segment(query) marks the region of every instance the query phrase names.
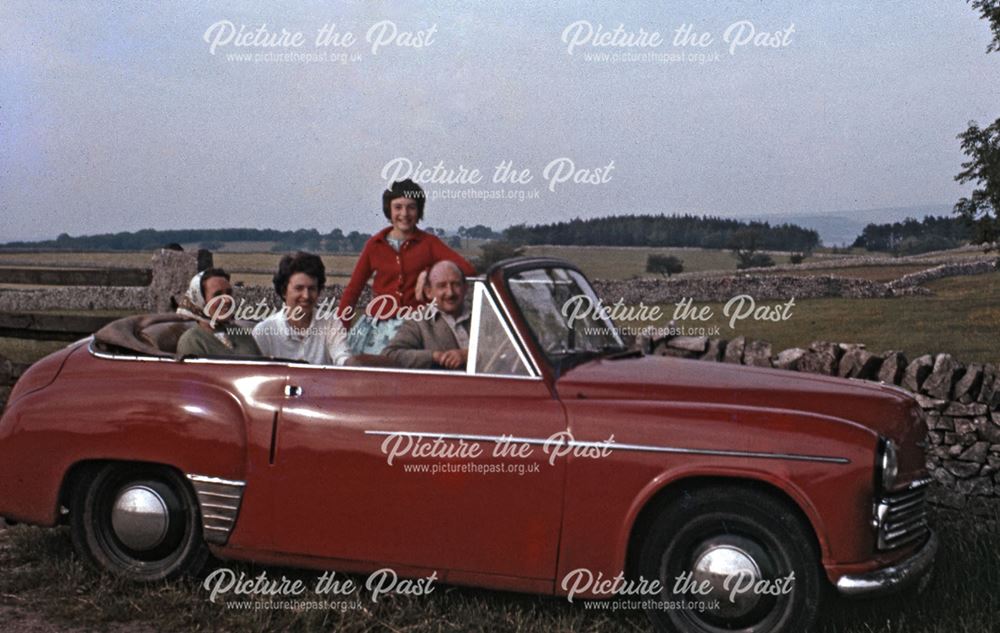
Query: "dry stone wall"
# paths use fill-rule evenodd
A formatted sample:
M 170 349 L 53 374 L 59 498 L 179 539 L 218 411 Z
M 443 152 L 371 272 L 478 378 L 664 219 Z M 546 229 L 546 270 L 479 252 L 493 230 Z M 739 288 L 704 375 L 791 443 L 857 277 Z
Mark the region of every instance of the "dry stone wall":
M 794 276 L 774 274 L 763 268 L 752 274 L 745 273 L 724 275 L 678 276 L 664 279 L 648 278 L 621 280 L 597 280 L 592 282 L 599 296 L 607 302 L 622 298 L 627 305 L 637 304 L 641 301 L 647 305 L 658 303 L 673 303 L 684 297 L 702 301 L 724 302 L 737 295 L 748 294 L 759 300 L 820 298 L 827 297 L 866 298 L 880 298 L 932 293 L 920 285 L 932 280 L 951 276 L 976 275 L 997 271 L 997 260 L 991 259 L 942 264 L 930 269 L 907 275 L 887 283 L 864 279 L 825 275 Z
M 25 364 L 14 363 L 5 357 L 0 356 L 0 412 L 3 411 L 12 389 L 17 380 L 27 368 L 29 366 Z
M 877 381 L 898 386 L 912 393 L 923 410 L 929 443 L 925 451 L 927 468 L 938 485 L 932 488 L 932 497 L 936 502 L 955 507 L 964 507 L 977 498 L 1000 498 L 1000 369 L 994 364 L 962 363 L 948 354 L 922 355 L 911 360 L 899 351 L 872 352 L 863 345 L 815 341 L 807 348 L 793 348 L 775 352 L 769 343 L 739 337 L 728 341 L 701 337 L 675 337 L 658 341 L 654 346 L 654 353 L 665 355 Z
M 842 257 L 818 256 L 811 260 L 800 264 L 780 264 L 768 267 L 743 269 L 741 273 L 770 274 L 782 272 L 795 272 L 807 270 L 818 270 L 869 267 L 922 266 L 928 268 L 949 264 L 962 264 L 994 261 L 997 255 L 979 254 L 980 248 L 967 248 L 958 250 L 976 251 L 977 254 L 957 255 L 953 251 L 936 254 L 926 254 L 913 256 L 891 257 L 884 255 L 866 255 L 850 257 Z M 692 277 L 726 276 L 733 273 L 723 271 L 701 271 L 677 274 L 677 278 Z
M 112 287 L 78 286 L 74 287 L 42 288 L 23 290 L 6 289 L 0 290 L 0 312 L 35 312 L 55 310 L 113 310 L 141 312 L 150 312 L 154 309 L 150 299 L 149 287 Z

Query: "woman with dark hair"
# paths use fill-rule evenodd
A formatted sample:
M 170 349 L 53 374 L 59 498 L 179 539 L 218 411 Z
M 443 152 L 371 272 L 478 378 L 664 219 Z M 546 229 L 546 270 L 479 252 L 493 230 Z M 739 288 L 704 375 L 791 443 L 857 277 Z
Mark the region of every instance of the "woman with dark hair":
M 280 260 L 278 271 L 273 278 L 275 291 L 284 303 L 283 309 L 276 312 L 260 323 L 253 329 L 253 336 L 263 355 L 271 357 L 305 361 L 312 364 L 329 365 L 342 365 L 350 356 L 346 341 L 346 332 L 337 319 L 316 319 L 316 309 L 319 295 L 326 283 L 325 267 L 320 256 L 303 252 L 285 256 Z
M 423 217 L 426 198 L 424 191 L 413 180 L 408 179 L 393 183 L 382 195 L 383 212 L 390 225 L 372 236 L 365 245 L 339 303 L 338 312 L 344 319 L 345 327 L 350 328 L 349 345 L 354 354 L 379 354 L 394 335 L 402 321 L 397 315 L 403 307 L 415 308 L 425 303 L 426 298 L 417 294 L 418 279 L 437 261 L 450 260 L 457 264 L 465 275 L 474 275 L 476 270 L 464 258 L 446 245 L 435 235 L 420 230 L 416 225 Z M 374 272 L 372 310 L 364 313 L 352 327 L 350 317 L 344 313 L 347 307 L 354 309 L 365 285 Z

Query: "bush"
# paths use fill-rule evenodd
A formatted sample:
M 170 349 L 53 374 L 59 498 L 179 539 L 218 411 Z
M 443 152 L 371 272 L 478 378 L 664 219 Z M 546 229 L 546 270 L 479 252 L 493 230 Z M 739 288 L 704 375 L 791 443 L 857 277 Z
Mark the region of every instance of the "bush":
M 776 264 L 769 255 L 762 253 L 740 253 L 738 257 L 737 269 L 757 268 L 770 267 Z
M 683 271 L 683 261 L 674 256 L 662 255 L 650 255 L 647 257 L 646 272 L 657 273 L 664 275 L 669 276 L 675 273 L 679 273 Z

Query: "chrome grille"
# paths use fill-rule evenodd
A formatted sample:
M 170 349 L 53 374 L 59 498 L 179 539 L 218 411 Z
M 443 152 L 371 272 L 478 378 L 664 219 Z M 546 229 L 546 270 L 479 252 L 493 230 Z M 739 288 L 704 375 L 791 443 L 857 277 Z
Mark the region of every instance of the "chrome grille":
M 197 475 L 188 475 L 197 495 L 201 512 L 204 538 L 206 542 L 223 546 L 227 541 L 237 518 L 245 483 L 240 481 L 235 481 Z
M 897 548 L 920 539 L 926 535 L 929 529 L 926 514 L 926 492 L 931 479 L 922 479 L 913 482 L 905 489 L 887 494 L 876 503 L 875 512 L 875 523 L 878 533 L 877 546 L 879 550 L 887 550 Z

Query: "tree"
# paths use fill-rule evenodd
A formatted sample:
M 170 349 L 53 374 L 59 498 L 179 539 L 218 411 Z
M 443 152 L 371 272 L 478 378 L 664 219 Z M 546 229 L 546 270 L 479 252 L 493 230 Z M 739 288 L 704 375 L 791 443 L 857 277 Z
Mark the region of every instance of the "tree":
M 668 277 L 675 273 L 679 273 L 683 271 L 683 261 L 674 256 L 652 254 L 647 257 L 646 272 L 659 273 Z
M 972 7 L 980 12 L 980 17 L 989 22 L 993 38 L 987 48 L 987 53 L 994 52 L 1000 52 L 1000 0 L 968 0 Z
M 970 121 L 968 130 L 958 136 L 963 151 L 970 159 L 962 164 L 963 169 L 954 179 L 961 183 L 975 183 L 977 187 L 970 196 L 961 198 L 956 204 L 954 211 L 975 227 L 974 243 L 993 243 L 1000 239 L 1000 118 L 992 124 L 981 129 L 975 121 Z M 989 22 L 993 38 L 987 48 L 987 54 L 1000 51 L 1000 0 L 968 0 L 973 9 L 978 10 L 982 18 Z
M 764 253 L 752 253 L 741 258 L 737 265 L 737 269 L 741 270 L 751 268 L 760 268 L 771 267 L 775 265 L 775 263 L 769 255 Z
M 495 239 L 500 236 L 490 228 L 482 224 L 466 228 L 464 237 L 475 239 Z
M 757 230 L 750 228 L 744 228 L 735 232 L 730 242 L 729 247 L 738 260 L 737 269 L 742 269 L 774 266 L 774 261 L 769 255 L 758 252 L 760 236 Z
M 975 227 L 974 243 L 995 243 L 1000 237 L 1000 118 L 991 125 L 982 129 L 973 121 L 967 131 L 959 135 L 963 151 L 970 159 L 962 164 L 963 170 L 954 178 L 961 183 L 973 182 L 977 185 L 970 197 L 962 197 L 955 206 L 955 212 Z

